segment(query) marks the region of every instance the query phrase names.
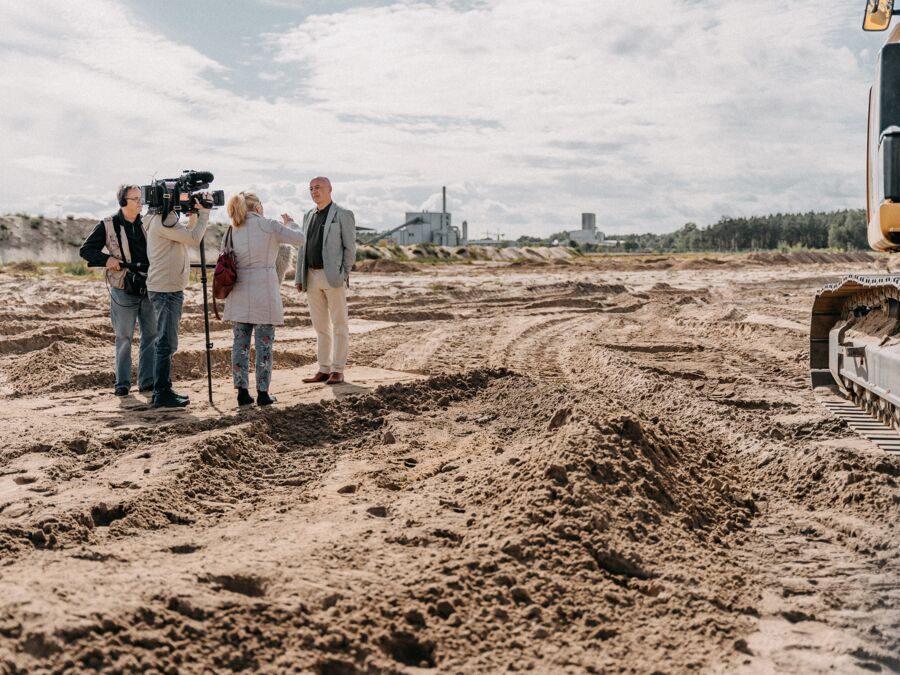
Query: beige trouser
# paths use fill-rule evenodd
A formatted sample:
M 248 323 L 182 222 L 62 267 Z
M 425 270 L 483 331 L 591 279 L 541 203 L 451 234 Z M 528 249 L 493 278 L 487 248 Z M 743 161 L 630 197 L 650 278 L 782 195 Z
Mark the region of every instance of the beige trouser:
M 348 310 L 345 285 L 335 289 L 329 285 L 324 270 L 308 269 L 307 286 L 308 305 L 311 321 L 317 336 L 317 357 L 320 372 L 343 372 L 347 361 L 349 345 Z

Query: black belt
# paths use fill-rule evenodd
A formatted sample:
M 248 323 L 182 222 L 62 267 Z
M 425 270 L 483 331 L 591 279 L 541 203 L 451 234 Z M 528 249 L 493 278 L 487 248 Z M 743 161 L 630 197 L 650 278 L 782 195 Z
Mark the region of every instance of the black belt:
M 311 265 L 310 264 L 309 268 L 315 270 L 320 270 L 325 269 L 322 267 L 318 267 Z

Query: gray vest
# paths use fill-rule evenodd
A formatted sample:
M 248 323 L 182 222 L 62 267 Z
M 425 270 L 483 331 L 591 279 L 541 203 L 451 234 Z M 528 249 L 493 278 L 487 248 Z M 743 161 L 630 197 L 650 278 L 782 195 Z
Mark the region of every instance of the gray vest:
M 120 260 L 131 262 L 131 257 L 128 243 L 127 234 L 123 233 L 121 238 L 122 244 L 120 248 L 119 239 L 116 235 L 113 217 L 108 217 L 103 220 L 106 232 L 106 247 L 111 256 Z M 125 269 L 121 269 L 117 271 L 106 268 L 105 272 L 108 283 L 112 287 L 123 289 L 124 285 Z

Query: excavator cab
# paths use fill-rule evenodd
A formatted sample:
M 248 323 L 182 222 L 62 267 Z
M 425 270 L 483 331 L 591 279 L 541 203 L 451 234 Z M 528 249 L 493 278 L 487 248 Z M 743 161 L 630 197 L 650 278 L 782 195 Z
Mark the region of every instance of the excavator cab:
M 869 245 L 876 251 L 900 251 L 900 29 L 895 29 L 878 55 L 875 78 L 870 94 L 869 101 L 867 157 L 867 212 Z M 867 30 L 883 30 L 888 27 L 893 11 L 893 0 L 868 0 L 863 26 Z

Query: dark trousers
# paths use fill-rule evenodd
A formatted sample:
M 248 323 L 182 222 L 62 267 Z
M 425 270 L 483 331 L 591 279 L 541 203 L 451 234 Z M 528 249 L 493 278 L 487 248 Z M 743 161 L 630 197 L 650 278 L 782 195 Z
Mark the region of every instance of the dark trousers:
M 171 367 L 172 355 L 177 351 L 178 343 L 178 329 L 181 316 L 184 295 L 182 291 L 176 292 L 152 292 L 148 294 L 155 310 L 157 321 L 157 335 L 155 349 L 155 368 L 154 393 L 159 394 L 171 391 L 172 387 L 171 376 Z

